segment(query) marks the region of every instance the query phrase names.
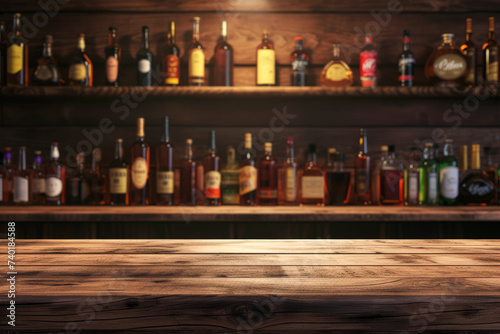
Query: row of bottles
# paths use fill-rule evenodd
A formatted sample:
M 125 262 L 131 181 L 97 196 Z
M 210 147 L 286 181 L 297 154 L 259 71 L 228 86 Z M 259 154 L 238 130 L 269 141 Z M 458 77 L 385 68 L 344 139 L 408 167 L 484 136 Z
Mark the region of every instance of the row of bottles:
M 431 55 L 425 65 L 425 74 L 431 83 L 442 86 L 468 85 L 472 86 L 478 84 L 478 77 L 476 73 L 478 52 L 472 39 L 472 19 L 466 19 L 466 42 L 459 48 L 455 46 L 453 34 L 442 34 L 443 42 Z M 155 86 L 159 85 L 176 86 L 180 85 L 180 50 L 175 41 L 176 35 L 175 22 L 170 21 L 166 44 L 159 61 L 161 70 L 156 74 L 149 44 L 149 29 L 146 25 L 142 29 L 142 46 L 137 55 L 137 86 Z M 28 46 L 21 33 L 20 14 L 15 13 L 13 31 L 8 42 L 5 24 L 0 24 L 0 85 L 28 85 Z M 213 74 L 213 86 L 233 86 L 233 64 L 234 50 L 227 40 L 227 21 L 221 21 L 220 36 L 214 51 Z M 256 85 L 261 86 L 273 86 L 277 84 L 277 75 L 275 50 L 267 31 L 264 31 L 261 44 L 257 46 L 256 65 Z M 205 50 L 200 41 L 200 18 L 196 16 L 193 20 L 192 42 L 188 57 L 188 85 L 201 86 L 206 84 L 205 62 Z M 62 85 L 63 81 L 57 62 L 52 53 L 53 38 L 49 35 L 45 40 L 42 57 L 38 59 L 32 81 L 33 85 Z M 93 65 L 85 50 L 85 34 L 79 34 L 76 53 L 69 66 L 67 85 L 93 86 Z M 353 72 L 340 55 L 341 48 L 340 44 L 333 44 L 333 59 L 325 65 L 320 76 L 321 84 L 327 86 L 348 86 L 353 84 Z M 488 41 L 483 45 L 483 82 L 489 85 L 496 85 L 498 81 L 498 45 L 495 40 L 494 17 L 489 17 Z M 110 26 L 107 46 L 104 51 L 105 55 L 105 85 L 118 87 L 121 52 L 117 37 L 117 29 Z M 359 56 L 361 86 L 375 86 L 377 82 L 377 52 L 371 35 L 367 34 Z M 291 55 L 290 60 L 292 69 L 291 82 L 292 86 L 306 86 L 308 82 L 308 67 L 310 58 L 303 45 L 303 38 L 299 36 L 295 38 L 295 48 Z M 409 30 L 404 30 L 403 39 L 403 48 L 398 61 L 398 81 L 400 86 L 413 86 L 414 80 L 415 59 L 410 49 L 410 39 Z

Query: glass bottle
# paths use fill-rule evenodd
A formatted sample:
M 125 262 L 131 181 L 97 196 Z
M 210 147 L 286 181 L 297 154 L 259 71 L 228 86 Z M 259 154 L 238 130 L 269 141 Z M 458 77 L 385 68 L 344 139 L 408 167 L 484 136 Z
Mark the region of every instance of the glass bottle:
M 105 85 L 118 87 L 118 82 L 119 64 L 121 56 L 121 49 L 118 45 L 117 30 L 115 27 L 109 27 L 108 39 L 108 43 L 105 49 Z
M 65 203 L 66 178 L 65 171 L 65 167 L 59 160 L 60 155 L 57 142 L 53 142 L 51 145 L 50 157 L 50 161 L 45 167 L 45 171 L 46 200 L 46 205 L 64 205 Z
M 370 156 L 368 156 L 367 141 L 367 134 L 366 129 L 361 128 L 360 132 L 359 147 L 359 153 L 354 157 L 355 175 L 355 193 L 354 200 L 355 204 L 369 205 L 371 204 L 370 173 Z
M 453 143 L 453 139 L 446 139 L 443 149 L 443 157 L 439 163 L 439 182 L 440 186 L 439 191 L 439 205 L 456 205 L 459 194 L 459 175 L 458 162 L 454 156 Z
M 157 146 L 156 153 L 156 166 L 157 170 L 156 175 L 156 205 L 173 205 L 174 199 L 174 149 L 170 141 L 169 130 L 169 117 L 163 117 L 163 133 L 161 143 Z
M 276 60 L 275 51 L 272 42 L 269 40 L 267 31 L 264 30 L 261 44 L 257 48 L 257 69 L 256 82 L 257 86 L 272 86 L 276 85 Z
M 404 199 L 403 196 L 403 177 L 400 166 L 395 157 L 395 149 L 394 145 L 388 145 L 388 152 L 387 159 L 384 160 L 380 169 L 378 181 L 379 185 L 379 203 L 383 205 L 398 205 L 403 204 Z
M 7 34 L 7 30 L 6 25 L 4 21 L 0 21 L 0 86 L 3 86 L 7 84 L 7 49 L 8 45 Z
M 452 87 L 463 84 L 465 79 L 469 75 L 469 70 L 467 67 L 467 62 L 460 49 L 456 48 L 454 44 L 454 34 L 447 33 L 441 35 L 443 40 L 441 45 L 436 49 L 433 52 L 426 62 L 425 71 L 426 76 L 432 84 L 439 86 Z
M 3 168 L 3 198 L 4 204 L 8 204 L 8 205 L 13 203 L 14 187 L 14 183 L 15 167 L 12 162 L 12 153 L 10 147 L 4 147 Z
M 45 178 L 44 169 L 42 163 L 42 152 L 38 150 L 34 152 L 35 158 L 33 164 L 33 184 L 31 189 L 32 191 L 33 205 L 44 205 L 46 200 L 46 193 L 45 195 L 46 189 L 45 182 L 46 182 Z
M 438 202 L 438 164 L 434 157 L 433 143 L 427 142 L 425 145 L 423 153 L 423 161 L 420 168 L 420 177 L 419 181 L 420 189 L 420 205 L 436 205 Z
M 106 175 L 101 172 L 100 163 L 102 159 L 102 151 L 99 147 L 92 150 L 92 162 L 91 169 L 89 173 L 90 191 L 90 205 L 102 205 L 106 204 L 106 198 L 107 194 L 106 185 Z
M 169 31 L 167 37 L 167 43 L 163 50 L 162 69 L 164 81 L 164 84 L 168 86 L 178 86 L 180 78 L 180 50 L 175 42 L 175 22 L 170 20 L 169 27 Z
M 484 167 L 484 169 L 488 176 L 495 186 L 496 192 L 498 187 L 497 180 L 498 182 L 497 177 L 498 172 L 494 165 L 493 166 L 492 153 L 491 155 L 492 150 L 491 147 L 485 146 L 484 148 L 484 152 L 486 163 Z M 498 200 L 498 197 L 496 193 L 493 199 L 492 197 L 491 203 L 489 204 L 496 204 Z
M 19 159 L 18 168 L 15 173 L 14 180 L 14 193 L 13 200 L 15 204 L 26 205 L 31 204 L 32 200 L 32 193 L 31 189 L 32 185 L 32 172 L 26 168 L 26 147 L 22 146 L 24 147 L 20 147 L 19 154 Z
M 76 157 L 77 167 L 69 177 L 68 180 L 66 200 L 68 205 L 88 205 L 90 200 L 90 186 L 88 180 L 86 171 L 84 166 L 85 158 L 84 153 L 79 152 Z
M 236 205 L 240 203 L 238 178 L 239 176 L 239 166 L 235 159 L 235 149 L 229 145 L 227 155 L 227 162 L 225 166 L 221 171 L 222 183 L 221 189 L 222 193 L 222 205 Z
M 459 171 L 459 180 L 462 181 L 464 177 L 468 172 L 468 146 L 466 145 L 461 145 L 459 149 L 459 159 L 458 163 Z
M 304 168 L 298 172 L 297 178 L 298 182 L 298 201 L 300 205 L 312 205 L 323 206 L 325 203 L 325 197 L 326 185 L 324 172 L 317 166 L 316 151 L 316 144 L 309 144 L 307 161 Z
M 207 155 L 203 158 L 204 178 L 204 193 L 207 204 L 215 206 L 221 205 L 221 184 L 220 161 L 220 157 L 216 153 L 216 148 L 215 131 L 211 129 L 210 136 L 209 149 Z
M 69 68 L 68 75 L 68 84 L 71 86 L 82 86 L 93 87 L 93 65 L 89 57 L 85 52 L 85 34 L 79 34 L 78 39 L 78 45 L 75 57 L 71 61 Z
M 42 57 L 37 60 L 37 66 L 33 75 L 33 84 L 41 86 L 56 86 L 62 83 L 61 75 L 55 59 L 52 54 L 52 47 L 53 39 L 51 35 L 47 35 L 45 42 L 43 46 L 43 52 Z
M 277 205 L 277 191 L 278 193 L 277 185 L 277 165 L 272 154 L 272 143 L 266 142 L 264 145 L 264 157 L 260 161 L 258 165 L 258 201 L 259 205 Z
M 244 153 L 239 174 L 239 185 L 240 203 L 241 205 L 250 206 L 256 205 L 257 181 L 257 170 L 255 166 L 254 153 L 252 146 L 252 133 L 245 133 L 244 148 Z
M 127 163 L 124 159 L 123 140 L 120 138 L 116 140 L 115 149 L 114 159 L 111 163 L 109 167 L 109 183 L 110 205 L 129 205 L 129 167 Z
M 467 64 L 468 69 L 469 67 L 469 73 L 465 80 L 465 84 L 472 86 L 476 85 L 476 64 L 477 54 L 475 45 L 472 39 L 472 19 L 468 18 L 466 20 L 466 39 L 465 43 L 461 45 L 460 49 L 465 57 Z
M 343 152 L 336 151 L 330 154 L 329 161 L 330 166 L 327 171 L 327 183 L 329 199 L 328 204 L 331 205 L 344 205 L 348 204 L 351 196 L 351 172 L 345 169 L 344 170 L 345 156 Z
M 279 171 L 280 175 L 279 180 L 282 186 L 278 186 L 278 190 L 282 189 L 283 194 L 282 196 L 284 205 L 297 205 L 297 163 L 295 162 L 294 145 L 294 141 L 293 137 L 288 137 L 287 142 L 286 161 L 283 166 Z
M 194 86 L 203 86 L 205 78 L 205 58 L 204 49 L 202 45 L 199 40 L 199 36 L 200 18 L 196 16 L 193 20 L 193 30 L 192 43 L 191 47 L 189 51 L 189 62 L 188 67 L 189 85 Z
M 389 147 L 388 145 L 381 145 L 381 155 L 379 160 L 375 160 L 375 163 L 372 169 L 371 176 L 371 195 L 372 197 L 371 202 L 375 204 L 375 203 L 380 204 L 380 185 L 379 181 L 380 177 L 380 173 L 383 163 L 388 159 L 389 151 L 388 153 Z
M 413 86 L 414 74 L 414 70 L 415 60 L 413 54 L 410 49 L 410 37 L 409 30 L 404 30 L 403 39 L 403 50 L 399 58 L 398 66 L 399 72 L 398 80 L 400 86 L 405 87 L 409 87 Z
M 148 26 L 142 26 L 142 45 L 141 49 L 137 52 L 137 80 L 138 78 L 137 86 L 145 86 L 147 87 L 152 85 L 152 71 L 153 55 L 150 49 L 149 44 L 149 30 Z
M 28 86 L 28 50 L 27 39 L 22 35 L 21 22 L 21 13 L 15 13 L 13 19 L 13 30 L 9 40 L 10 42 L 7 48 L 7 57 L 6 61 L 7 71 L 7 85 L 15 85 Z
M 186 139 L 186 148 L 185 157 L 181 164 L 180 176 L 181 180 L 181 204 L 186 205 L 197 205 L 196 188 L 196 163 L 193 159 L 192 139 Z
M 333 44 L 333 57 L 324 67 L 321 73 L 321 84 L 325 86 L 348 86 L 352 85 L 353 81 L 353 76 L 352 71 L 348 64 L 340 58 L 340 44 Z
M 499 71 L 498 62 L 498 51 L 499 47 L 495 39 L 495 24 L 494 17 L 489 17 L 488 41 L 482 46 L 483 54 L 483 69 L 484 83 L 487 85 L 496 86 L 498 83 L 498 75 Z
M 290 58 L 292 67 L 291 84 L 293 86 L 307 86 L 307 67 L 309 63 L 309 56 L 306 52 L 303 47 L 303 38 L 298 35 L 295 39 L 295 49 L 292 53 Z
M 405 168 L 404 173 L 404 205 L 408 206 L 420 205 L 420 191 L 419 187 L 420 173 L 420 159 L 421 161 L 420 153 L 414 146 L 410 150 L 410 158 L 409 165 Z
M 227 42 L 227 22 L 222 20 L 221 25 L 221 34 L 218 42 L 215 48 L 214 53 L 214 86 L 233 86 L 233 56 L 234 54 L 232 46 Z
M 149 182 L 150 154 L 150 146 L 145 142 L 144 123 L 144 118 L 137 118 L 137 134 L 136 141 L 131 148 L 131 179 L 129 200 L 131 205 L 149 205 Z
M 377 52 L 373 44 L 373 40 L 371 35 L 367 34 L 365 37 L 364 46 L 361 51 L 360 56 L 360 73 L 361 85 L 364 87 L 372 87 L 376 86 L 377 76 Z
M 471 151 L 471 168 L 464 178 L 460 183 L 460 200 L 463 204 L 478 205 L 486 205 L 491 202 L 495 198 L 496 194 L 495 182 L 491 180 L 489 175 L 481 168 L 480 157 L 480 145 L 473 143 Z

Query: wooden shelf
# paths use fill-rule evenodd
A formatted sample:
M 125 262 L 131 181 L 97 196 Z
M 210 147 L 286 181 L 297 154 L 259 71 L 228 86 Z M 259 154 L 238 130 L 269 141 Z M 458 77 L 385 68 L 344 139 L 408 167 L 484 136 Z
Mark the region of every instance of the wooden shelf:
M 162 207 L 158 206 L 136 207 L 111 207 L 107 206 L 95 207 L 82 207 L 70 206 L 58 207 L 35 206 L 31 207 L 0 207 L 0 220 L 7 221 L 130 221 L 195 222 L 301 222 L 308 221 L 315 222 L 358 221 L 396 222 L 413 221 L 444 221 L 448 222 L 467 221 L 500 221 L 500 207 L 468 207 L 464 206 L 450 207 L 387 207 L 373 206 L 365 207 L 359 206 L 337 207 L 245 207 L 233 206 L 211 207 Z

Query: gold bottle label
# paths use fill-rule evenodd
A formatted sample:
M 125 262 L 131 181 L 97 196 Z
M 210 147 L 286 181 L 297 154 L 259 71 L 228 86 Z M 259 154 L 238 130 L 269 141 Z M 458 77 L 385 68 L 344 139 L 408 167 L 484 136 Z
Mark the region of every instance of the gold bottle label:
M 331 81 L 339 81 L 346 80 L 347 78 L 347 72 L 345 68 L 342 65 L 338 64 L 332 64 L 327 70 L 326 75 L 326 79 L 330 80 Z
M 498 62 L 494 62 L 489 64 L 486 69 L 486 81 L 493 82 L 499 81 L 498 80 L 498 70 L 499 70 L 498 66 Z
M 46 185 L 45 179 L 39 178 L 35 179 L 33 179 L 33 193 L 38 194 L 44 194 L 45 192 L 45 183 Z
M 267 49 L 261 49 L 257 51 L 257 85 L 275 85 L 275 51 Z
M 220 172 L 216 171 L 210 171 L 206 173 L 205 174 L 205 197 L 208 198 L 220 198 L 221 196 L 220 185 L 221 187 L 221 176 Z
M 118 67 L 119 63 L 117 58 L 110 56 L 106 59 L 105 67 L 106 71 L 106 78 L 108 82 L 114 82 L 117 80 L 118 76 Z
M 86 69 L 85 65 L 81 64 L 72 64 L 69 69 L 69 77 L 71 80 L 78 81 L 82 81 L 86 79 L 87 72 Z
M 21 71 L 23 66 L 23 51 L 24 47 L 16 44 L 13 44 L 7 48 L 7 72 L 10 74 L 15 74 Z
M 285 200 L 288 202 L 294 202 L 296 199 L 296 168 L 292 167 L 287 167 L 286 170 L 286 181 L 285 186 L 286 184 L 285 193 Z
M 161 171 L 157 172 L 157 193 L 160 194 L 173 194 L 174 192 L 174 172 L 172 171 Z
M 251 192 L 256 190 L 257 188 L 257 170 L 255 167 L 251 166 L 245 166 L 240 169 L 239 176 L 239 190 L 240 196 Z
M 320 176 L 302 176 L 302 198 L 309 199 L 313 199 L 324 198 L 324 177 Z
M 205 57 L 204 53 L 202 49 L 195 48 L 190 50 L 189 59 L 189 77 L 191 78 L 195 77 L 196 78 L 204 78 L 205 74 Z
M 126 194 L 127 192 L 127 184 L 128 176 L 127 169 L 125 168 L 111 168 L 109 171 L 110 193 L 113 194 Z
M 458 79 L 466 72 L 467 66 L 465 59 L 461 56 L 456 54 L 446 54 L 439 57 L 435 60 L 433 65 L 434 71 L 437 77 L 443 80 L 454 80 Z
M 133 162 L 131 170 L 131 175 L 132 183 L 136 189 L 143 189 L 146 185 L 148 177 L 148 170 L 146 162 L 142 157 L 139 157 Z

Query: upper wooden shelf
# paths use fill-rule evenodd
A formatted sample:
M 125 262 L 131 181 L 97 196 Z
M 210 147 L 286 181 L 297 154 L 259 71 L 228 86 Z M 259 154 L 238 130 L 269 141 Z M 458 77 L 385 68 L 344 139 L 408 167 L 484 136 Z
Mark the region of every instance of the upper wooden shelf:
M 450 207 L 387 207 L 375 206 L 319 207 L 248 207 L 232 206 L 210 207 L 184 207 L 180 206 L 170 207 L 153 206 L 139 207 L 112 207 L 108 206 L 86 207 L 67 206 L 59 207 L 34 206 L 32 207 L 0 207 L 0 220 L 7 221 L 136 221 L 189 222 L 193 221 L 204 222 L 255 222 L 270 221 L 278 222 L 309 221 L 313 222 L 344 221 L 400 221 L 446 221 L 450 222 L 463 221 L 500 221 L 500 207 L 468 207 L 464 206 Z

